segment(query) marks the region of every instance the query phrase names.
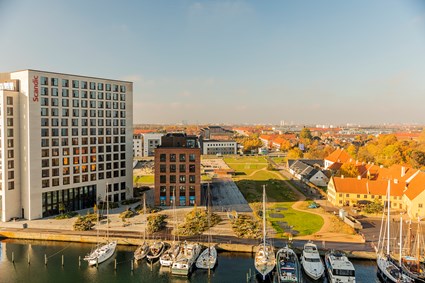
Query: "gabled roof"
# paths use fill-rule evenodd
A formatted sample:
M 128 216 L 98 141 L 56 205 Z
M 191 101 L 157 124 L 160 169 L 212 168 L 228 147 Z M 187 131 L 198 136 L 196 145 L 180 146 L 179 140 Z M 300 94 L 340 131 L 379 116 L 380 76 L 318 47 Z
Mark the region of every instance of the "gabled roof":
M 383 180 L 373 181 L 364 178 L 360 179 L 356 178 L 344 178 L 334 177 L 332 178 L 334 185 L 335 191 L 338 193 L 364 194 L 368 194 L 385 196 L 387 191 L 388 185 L 388 181 Z M 390 196 L 402 196 L 406 184 L 403 182 L 397 182 L 391 181 Z
M 418 195 L 425 191 L 425 173 L 423 172 L 419 172 L 410 182 L 404 194 L 411 200 L 415 199 Z
M 311 166 L 307 164 L 306 164 L 300 160 L 295 160 L 290 167 L 290 169 L 294 170 L 295 172 L 299 174 L 304 178 L 309 180 L 312 177 L 318 172 L 318 170 Z
M 396 164 L 395 164 L 388 168 L 379 168 L 377 180 L 386 180 L 390 179 L 391 180 L 396 179 L 400 181 L 404 182 L 414 175 L 418 170 L 410 167 Z
M 324 159 L 333 162 L 337 162 L 344 163 L 349 161 L 349 160 L 353 158 L 346 152 L 342 149 L 337 149 L 333 152 L 327 157 Z

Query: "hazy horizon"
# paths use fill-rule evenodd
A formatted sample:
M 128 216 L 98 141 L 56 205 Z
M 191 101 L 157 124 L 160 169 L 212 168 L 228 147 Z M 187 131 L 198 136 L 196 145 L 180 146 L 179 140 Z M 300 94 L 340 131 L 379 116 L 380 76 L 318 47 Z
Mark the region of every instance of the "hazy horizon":
M 399 1 L 365 1 L 266 1 L 104 1 L 0 0 L 0 42 L 3 57 L 0 72 L 33 69 L 134 81 L 134 124 L 175 124 L 185 122 L 189 124 L 278 124 L 282 121 L 313 125 L 320 124 L 340 125 L 345 124 L 425 124 L 423 109 L 425 101 L 425 3 L 419 0 Z

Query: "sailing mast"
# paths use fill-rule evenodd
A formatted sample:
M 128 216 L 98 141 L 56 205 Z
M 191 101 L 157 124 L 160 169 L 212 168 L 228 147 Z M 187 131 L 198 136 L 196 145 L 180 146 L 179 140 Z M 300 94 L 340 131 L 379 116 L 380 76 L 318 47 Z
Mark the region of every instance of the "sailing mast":
M 263 242 L 264 248 L 266 245 L 266 208 L 265 201 L 266 203 L 265 189 L 265 185 L 263 185 Z
M 107 227 L 107 243 L 109 240 L 109 201 L 108 188 L 109 184 L 107 182 L 106 191 L 106 199 L 107 209 L 106 207 L 107 211 L 106 213 Z
M 402 261 L 402 248 L 403 250 L 402 241 L 402 226 L 403 222 L 402 213 L 400 213 L 400 232 L 399 239 L 400 237 L 399 242 L 399 263 L 401 267 Z
M 390 209 L 391 205 L 390 196 L 390 180 L 388 180 L 387 198 L 387 245 L 386 249 L 387 255 L 390 255 Z

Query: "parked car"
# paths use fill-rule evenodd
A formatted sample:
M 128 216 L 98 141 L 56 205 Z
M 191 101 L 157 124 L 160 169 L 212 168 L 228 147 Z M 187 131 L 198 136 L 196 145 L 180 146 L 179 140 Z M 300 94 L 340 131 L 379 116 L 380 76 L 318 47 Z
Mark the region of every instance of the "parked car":
M 319 208 L 320 206 L 318 203 L 314 202 L 313 202 L 307 207 L 314 209 L 315 208 Z

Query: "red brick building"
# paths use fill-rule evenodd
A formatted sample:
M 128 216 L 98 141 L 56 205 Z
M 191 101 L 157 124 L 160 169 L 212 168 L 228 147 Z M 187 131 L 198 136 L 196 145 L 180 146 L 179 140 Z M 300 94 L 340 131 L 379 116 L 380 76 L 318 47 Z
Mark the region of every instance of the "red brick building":
M 173 202 L 173 191 L 175 191 L 176 206 L 189 206 L 201 204 L 201 192 L 200 149 L 196 136 L 188 136 L 182 133 L 170 133 L 162 137 L 161 146 L 155 149 L 155 205 L 162 206 L 171 206 Z

